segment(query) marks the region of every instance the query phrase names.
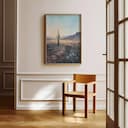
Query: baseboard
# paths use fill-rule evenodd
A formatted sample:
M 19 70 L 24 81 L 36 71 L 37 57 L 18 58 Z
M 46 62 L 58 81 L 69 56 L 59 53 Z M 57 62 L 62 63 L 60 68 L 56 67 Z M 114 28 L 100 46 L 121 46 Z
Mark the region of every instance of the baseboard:
M 57 103 L 53 102 L 55 103 L 52 103 L 48 102 L 50 103 L 43 102 L 45 103 L 37 103 L 39 104 L 35 103 L 23 104 L 18 104 L 16 108 L 16 110 L 62 110 L 62 103 L 55 102 Z M 105 100 L 98 100 L 100 101 L 96 101 L 96 110 L 104 110 L 106 109 L 106 105 Z M 79 101 L 79 102 L 76 107 L 77 107 L 77 110 L 83 110 L 84 108 L 83 102 L 81 101 Z M 72 103 L 67 103 L 66 108 L 68 110 L 72 110 Z M 90 101 L 88 107 L 89 110 L 92 110 L 92 101 Z

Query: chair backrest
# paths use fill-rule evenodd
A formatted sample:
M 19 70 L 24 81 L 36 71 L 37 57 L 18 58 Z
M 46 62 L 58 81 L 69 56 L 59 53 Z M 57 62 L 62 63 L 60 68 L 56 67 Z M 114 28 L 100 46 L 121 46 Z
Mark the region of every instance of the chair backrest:
M 74 80 L 79 83 L 84 83 L 95 82 L 96 80 L 96 75 L 92 74 L 74 74 L 73 77 Z

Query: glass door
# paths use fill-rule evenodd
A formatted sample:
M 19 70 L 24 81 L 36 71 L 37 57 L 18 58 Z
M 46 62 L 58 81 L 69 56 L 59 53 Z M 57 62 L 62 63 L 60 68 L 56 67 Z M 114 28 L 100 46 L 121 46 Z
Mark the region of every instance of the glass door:
M 119 128 L 128 128 L 128 120 L 127 122 L 128 116 L 128 0 L 118 0 L 118 32 L 118 64 L 119 62 L 118 71 L 119 69 L 118 80 L 119 84 L 117 85 L 119 86 L 118 89 L 118 117 L 119 115 L 118 122 Z
M 106 86 L 107 98 L 107 102 L 106 109 L 107 107 L 106 114 L 106 119 L 107 119 L 106 123 L 106 127 L 109 128 L 128 128 L 128 120 L 127 122 L 128 116 L 128 0 L 107 0 L 106 3 L 106 43 L 107 55 L 106 59 L 107 75 L 107 82 Z
M 117 51 L 117 34 L 118 34 L 116 21 L 117 15 L 117 11 L 115 7 L 116 5 L 116 0 L 107 0 L 106 3 L 106 54 L 107 52 L 106 61 L 106 95 L 106 100 L 107 98 L 106 107 L 106 127 L 109 128 L 115 128 L 115 126 L 117 126 L 116 120 L 118 120 L 118 113 L 116 112 L 118 109 L 117 95 L 118 93 L 118 82 L 116 81 L 118 76 L 117 68 L 118 66 L 117 60 L 118 56 Z

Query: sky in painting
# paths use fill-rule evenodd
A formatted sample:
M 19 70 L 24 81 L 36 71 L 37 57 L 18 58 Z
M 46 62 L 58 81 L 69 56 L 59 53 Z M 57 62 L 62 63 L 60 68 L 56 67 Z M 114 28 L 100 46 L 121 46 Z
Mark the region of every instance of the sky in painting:
M 46 18 L 46 33 L 47 37 L 54 37 L 54 39 L 57 35 L 58 31 L 59 31 L 61 37 L 71 35 L 77 32 L 80 32 L 80 15 L 47 15 Z

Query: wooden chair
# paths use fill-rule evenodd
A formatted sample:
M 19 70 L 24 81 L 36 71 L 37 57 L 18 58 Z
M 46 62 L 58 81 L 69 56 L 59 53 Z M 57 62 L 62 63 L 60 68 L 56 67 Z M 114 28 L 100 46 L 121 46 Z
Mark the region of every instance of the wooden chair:
M 66 104 L 66 97 L 72 97 L 73 99 L 73 111 L 77 110 L 76 109 L 76 98 L 84 98 L 84 100 L 85 104 L 84 102 L 85 108 L 84 106 L 85 111 L 84 109 L 85 114 L 85 118 L 87 118 L 88 104 L 88 97 L 91 96 L 93 97 L 93 113 L 95 113 L 96 109 L 96 75 L 90 74 L 74 74 L 73 77 L 73 81 L 67 81 L 63 82 L 63 90 L 62 88 L 63 93 L 62 106 L 62 112 L 63 116 L 65 114 Z M 81 91 L 77 91 L 77 86 L 79 86 L 78 83 L 81 84 L 79 83 L 84 83 L 81 85 L 84 85 L 84 90 L 82 93 Z M 93 89 L 92 92 L 88 92 L 88 86 L 90 86 L 93 85 Z M 68 90 L 69 86 L 73 86 L 72 91 L 70 91 Z

